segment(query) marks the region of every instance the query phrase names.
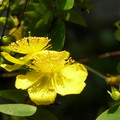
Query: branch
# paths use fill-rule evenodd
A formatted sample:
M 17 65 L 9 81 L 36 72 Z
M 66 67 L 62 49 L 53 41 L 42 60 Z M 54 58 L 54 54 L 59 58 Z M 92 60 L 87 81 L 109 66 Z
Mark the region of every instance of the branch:
M 89 62 L 89 61 L 103 58 L 113 56 L 120 55 L 120 51 L 117 51 L 113 52 L 102 54 L 96 57 L 88 58 L 83 59 L 79 60 L 79 62 L 84 63 L 85 62 Z

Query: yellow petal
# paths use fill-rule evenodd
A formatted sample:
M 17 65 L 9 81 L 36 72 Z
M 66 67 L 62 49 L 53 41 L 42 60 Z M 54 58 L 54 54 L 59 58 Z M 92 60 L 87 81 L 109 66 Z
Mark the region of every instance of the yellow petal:
M 29 96 L 34 103 L 38 105 L 48 105 L 54 103 L 55 99 L 57 94 L 56 95 L 56 90 L 55 90 L 53 82 L 51 76 L 48 75 L 46 74 L 40 78 L 35 84 L 28 89 Z
M 33 72 L 29 72 L 25 75 L 18 75 L 16 78 L 15 87 L 18 89 L 23 89 L 23 90 L 27 89 L 35 83 L 43 74 L 39 72 L 40 73 L 35 72 L 31 71 Z
M 24 62 L 19 59 L 17 59 L 11 56 L 9 53 L 5 52 L 1 52 L 1 53 L 4 57 L 4 58 L 13 63 L 20 64 L 22 65 L 25 64 Z
M 66 67 L 61 71 L 55 75 L 54 74 L 54 79 L 56 86 L 57 90 L 57 94 L 58 92 L 59 94 L 65 96 L 63 95 L 72 94 L 78 94 L 84 89 L 85 85 L 85 83 L 84 82 L 88 74 L 86 69 L 82 64 L 76 63 L 77 64 L 73 64 Z
M 5 64 L 1 64 L 0 67 L 1 67 L 10 72 L 18 69 L 23 65 L 16 64 L 12 65 Z

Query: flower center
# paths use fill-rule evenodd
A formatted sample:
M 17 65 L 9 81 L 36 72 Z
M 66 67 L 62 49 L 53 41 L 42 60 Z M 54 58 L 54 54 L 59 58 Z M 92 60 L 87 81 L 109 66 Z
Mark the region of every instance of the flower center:
M 69 56 L 69 52 L 65 51 L 60 52 L 54 51 L 49 51 L 45 50 L 43 51 L 42 51 L 33 55 L 33 60 L 31 66 L 30 64 L 30 68 L 31 68 L 37 71 L 42 71 L 44 73 L 52 73 L 60 71 L 67 63 L 68 65 L 68 60 L 67 60 Z

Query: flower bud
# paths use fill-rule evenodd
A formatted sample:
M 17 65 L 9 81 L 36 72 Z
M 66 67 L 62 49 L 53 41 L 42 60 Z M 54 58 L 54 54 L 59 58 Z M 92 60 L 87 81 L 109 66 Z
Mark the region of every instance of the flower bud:
M 106 91 L 109 93 L 113 100 L 118 101 L 116 100 L 120 100 L 120 93 L 115 87 L 111 87 L 111 93 L 110 91 Z

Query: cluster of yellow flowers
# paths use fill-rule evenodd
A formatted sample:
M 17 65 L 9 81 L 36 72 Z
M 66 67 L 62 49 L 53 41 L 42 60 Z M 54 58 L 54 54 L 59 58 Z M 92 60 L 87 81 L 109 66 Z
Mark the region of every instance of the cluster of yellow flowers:
M 43 37 L 26 37 L 22 39 L 12 43 L 7 48 L 11 51 L 22 54 L 26 54 L 22 57 L 18 58 L 12 57 L 9 53 L 5 52 L 1 52 L 1 53 L 4 57 L 4 58 L 13 63 L 15 65 L 1 64 L 1 67 L 5 69 L 10 72 L 11 71 L 18 69 L 22 66 L 26 66 L 30 69 L 29 70 L 25 75 L 21 74 L 16 77 L 15 87 L 18 89 L 27 90 L 30 98 L 36 105 L 48 105 L 54 103 L 57 93 L 63 96 L 65 95 L 72 94 L 79 94 L 84 89 L 85 85 L 86 85 L 84 81 L 86 80 L 88 74 L 86 69 L 83 65 L 79 63 L 75 63 L 69 56 L 70 56 L 69 52 L 65 51 L 58 51 L 50 50 L 51 46 L 50 44 L 49 46 L 50 39 Z

